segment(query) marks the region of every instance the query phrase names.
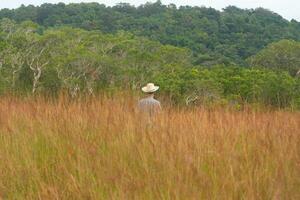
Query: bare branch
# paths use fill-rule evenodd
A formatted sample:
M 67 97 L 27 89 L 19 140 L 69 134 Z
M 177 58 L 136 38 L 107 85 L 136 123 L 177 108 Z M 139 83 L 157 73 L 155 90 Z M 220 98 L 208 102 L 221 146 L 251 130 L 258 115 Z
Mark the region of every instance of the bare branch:
M 194 96 L 195 97 L 191 96 L 188 96 L 186 99 L 186 105 L 188 106 L 190 103 L 195 101 L 198 100 L 199 96 L 198 98 L 198 95 Z

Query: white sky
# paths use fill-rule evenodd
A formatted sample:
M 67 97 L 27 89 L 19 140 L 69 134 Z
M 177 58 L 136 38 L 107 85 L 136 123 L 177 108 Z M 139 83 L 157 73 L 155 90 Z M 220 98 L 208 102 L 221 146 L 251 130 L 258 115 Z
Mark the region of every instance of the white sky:
M 293 19 L 300 21 L 300 0 L 162 0 L 162 4 L 168 4 L 173 3 L 179 6 L 182 5 L 201 6 L 212 7 L 220 10 L 221 9 L 229 5 L 234 5 L 241 8 L 252 8 L 263 7 L 271 10 L 279 14 L 285 18 L 290 20 Z M 0 0 L 0 8 L 17 8 L 22 4 L 27 5 L 31 4 L 35 5 L 39 5 L 43 3 L 56 3 L 61 2 L 68 3 L 91 2 L 96 2 L 105 4 L 109 6 L 112 6 L 118 3 L 123 2 L 129 3 L 133 5 L 139 5 L 143 4 L 147 2 L 147 0 Z M 148 2 L 154 2 L 157 0 L 148 0 Z

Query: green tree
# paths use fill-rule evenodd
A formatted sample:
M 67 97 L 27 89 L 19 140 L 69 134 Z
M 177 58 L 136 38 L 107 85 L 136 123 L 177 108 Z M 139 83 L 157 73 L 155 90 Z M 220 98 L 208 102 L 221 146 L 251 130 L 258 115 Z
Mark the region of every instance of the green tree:
M 271 69 L 288 71 L 290 74 L 295 75 L 300 69 L 300 42 L 293 41 L 289 40 L 283 40 L 278 42 L 269 45 L 264 49 L 254 56 L 248 59 L 248 63 L 252 66 L 259 66 Z

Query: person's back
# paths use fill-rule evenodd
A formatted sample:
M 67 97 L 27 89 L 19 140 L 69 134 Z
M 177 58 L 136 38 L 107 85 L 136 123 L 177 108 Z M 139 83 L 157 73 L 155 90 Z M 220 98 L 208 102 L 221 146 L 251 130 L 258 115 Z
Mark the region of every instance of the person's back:
M 153 95 L 152 95 L 148 97 L 140 100 L 138 103 L 138 107 L 140 111 L 141 112 L 150 115 L 148 116 L 152 116 L 156 113 L 161 110 L 161 107 L 160 102 L 154 99 Z
M 148 83 L 147 86 L 144 87 L 143 86 L 142 91 L 147 94 L 147 97 L 142 99 L 138 102 L 138 106 L 139 112 L 145 116 L 152 118 L 155 114 L 161 110 L 161 107 L 160 102 L 155 99 L 154 98 L 154 92 L 155 92 L 160 88 L 152 83 Z

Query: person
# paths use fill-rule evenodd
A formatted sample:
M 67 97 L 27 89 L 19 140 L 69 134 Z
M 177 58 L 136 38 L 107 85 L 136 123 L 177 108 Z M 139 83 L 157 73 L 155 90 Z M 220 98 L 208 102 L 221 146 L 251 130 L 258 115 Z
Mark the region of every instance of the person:
M 154 100 L 154 95 L 157 90 L 158 92 L 159 86 L 155 86 L 155 84 L 153 83 L 149 83 L 144 87 L 142 87 L 142 91 L 147 94 L 147 97 L 140 100 L 139 100 L 138 104 L 138 108 L 141 113 L 148 116 L 149 118 L 153 118 L 153 116 L 161 110 L 161 105 L 159 101 L 155 99 Z

